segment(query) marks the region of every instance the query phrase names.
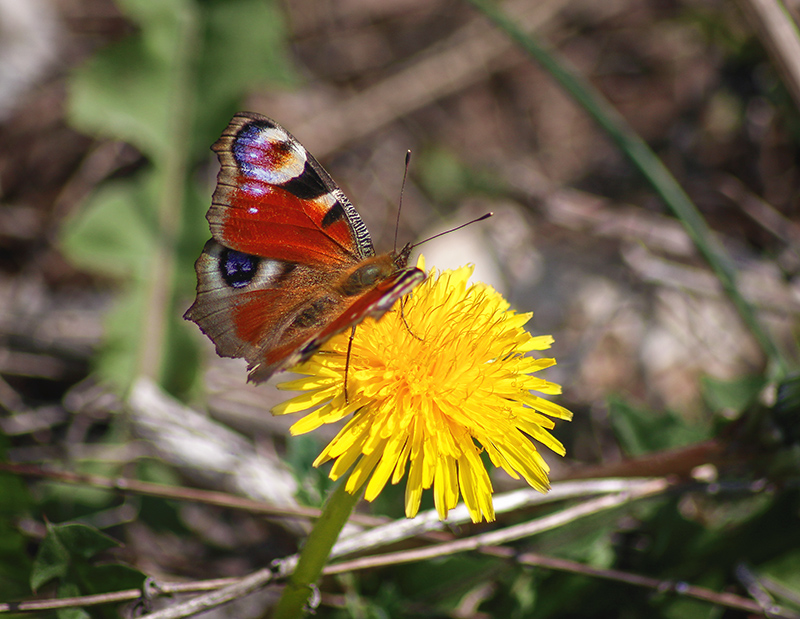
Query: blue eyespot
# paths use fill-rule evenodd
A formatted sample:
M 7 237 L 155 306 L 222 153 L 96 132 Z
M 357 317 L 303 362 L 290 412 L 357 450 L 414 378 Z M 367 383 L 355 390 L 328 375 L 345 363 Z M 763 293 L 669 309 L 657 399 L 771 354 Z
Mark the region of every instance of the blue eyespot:
M 260 260 L 258 257 L 226 248 L 220 254 L 219 268 L 224 281 L 230 286 L 234 288 L 241 288 L 247 286 L 254 278 L 258 268 Z

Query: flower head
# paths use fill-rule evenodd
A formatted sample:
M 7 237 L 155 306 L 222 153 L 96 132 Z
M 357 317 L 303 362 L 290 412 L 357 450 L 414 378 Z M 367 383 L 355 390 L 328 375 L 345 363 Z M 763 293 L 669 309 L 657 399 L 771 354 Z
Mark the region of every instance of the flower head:
M 552 418 L 571 419 L 571 412 L 531 392 L 558 394 L 561 387 L 531 374 L 555 364 L 555 359 L 537 359 L 524 354 L 549 348 L 552 336 L 531 336 L 522 328 L 532 315 L 513 312 L 500 294 L 486 284 L 468 284 L 472 266 L 436 274 L 435 270 L 406 300 L 402 313 L 398 305 L 379 320 L 367 319 L 357 327 L 347 375 L 349 402 L 345 398 L 343 387 L 349 332 L 333 337 L 315 356 L 293 369 L 305 377 L 282 384 L 280 388 L 306 392 L 273 408 L 273 414 L 293 413 L 322 405 L 291 426 L 292 434 L 301 434 L 353 415 L 315 461 L 315 466 L 335 459 L 330 475 L 335 480 L 352 468 L 346 489 L 353 494 L 366 482 L 365 499 L 374 500 L 389 480 L 396 484 L 403 478 L 410 462 L 405 495 L 405 510 L 408 518 L 417 514 L 423 489 L 433 488 L 435 505 L 443 520 L 462 494 L 473 521 L 494 520 L 491 482 L 480 456 L 485 449 L 492 463 L 515 478 L 523 477 L 532 487 L 543 492 L 549 488 L 548 467 L 530 438 L 563 456 L 564 446 L 547 431 L 555 427 Z

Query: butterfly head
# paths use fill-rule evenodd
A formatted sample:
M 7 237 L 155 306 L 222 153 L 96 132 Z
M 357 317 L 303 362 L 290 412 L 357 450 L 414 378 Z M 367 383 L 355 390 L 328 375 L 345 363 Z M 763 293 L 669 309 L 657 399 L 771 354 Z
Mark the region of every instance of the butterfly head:
M 415 246 L 408 242 L 399 252 L 393 252 L 391 253 L 395 267 L 398 269 L 403 269 L 407 267 L 409 260 L 411 252 Z

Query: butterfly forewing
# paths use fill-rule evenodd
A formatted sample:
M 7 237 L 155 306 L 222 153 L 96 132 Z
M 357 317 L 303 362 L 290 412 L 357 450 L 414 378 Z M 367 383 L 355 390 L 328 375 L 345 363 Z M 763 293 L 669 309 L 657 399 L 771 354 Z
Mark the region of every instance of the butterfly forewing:
M 242 252 L 269 258 L 313 264 L 336 264 L 356 262 L 375 254 L 365 224 L 347 198 L 317 161 L 284 129 L 271 120 L 254 114 L 237 114 L 212 148 L 219 156 L 221 167 L 208 218 L 214 238 L 224 245 Z

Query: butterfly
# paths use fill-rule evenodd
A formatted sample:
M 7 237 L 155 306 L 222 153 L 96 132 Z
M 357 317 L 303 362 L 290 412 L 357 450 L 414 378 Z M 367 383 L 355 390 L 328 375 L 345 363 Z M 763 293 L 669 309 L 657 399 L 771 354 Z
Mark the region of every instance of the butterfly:
M 221 165 L 207 218 L 212 235 L 195 264 L 198 283 L 196 299 L 183 318 L 195 322 L 214 343 L 220 357 L 243 357 L 248 363 L 249 381 L 258 383 L 311 357 L 330 337 L 355 325 L 368 316 L 378 318 L 427 277 L 421 269 L 407 266 L 412 245 L 406 245 L 402 250 L 376 255 L 368 230 L 352 204 L 319 163 L 289 132 L 267 117 L 248 112 L 237 113 L 212 148 L 217 154 Z

